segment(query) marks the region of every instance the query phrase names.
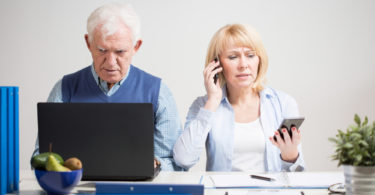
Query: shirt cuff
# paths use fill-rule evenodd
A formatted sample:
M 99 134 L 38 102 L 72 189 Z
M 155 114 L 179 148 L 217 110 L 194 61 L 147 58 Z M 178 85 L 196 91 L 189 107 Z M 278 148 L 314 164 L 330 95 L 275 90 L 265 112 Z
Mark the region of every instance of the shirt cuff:
M 303 164 L 301 155 L 299 154 L 295 162 L 293 163 L 292 163 L 285 161 L 281 158 L 281 154 L 280 153 L 280 157 L 282 164 L 282 170 L 284 170 L 292 172 L 299 172 L 304 171 L 304 166 L 301 164 Z
M 177 166 L 174 162 L 173 158 L 160 158 L 156 156 L 154 158 L 158 160 L 161 164 L 161 171 L 184 171 L 182 167 Z

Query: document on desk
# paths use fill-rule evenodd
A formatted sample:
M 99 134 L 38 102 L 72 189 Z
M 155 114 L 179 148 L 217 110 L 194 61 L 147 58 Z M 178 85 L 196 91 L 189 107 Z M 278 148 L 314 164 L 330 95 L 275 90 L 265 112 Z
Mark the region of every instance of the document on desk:
M 267 189 L 261 190 L 248 190 L 250 191 L 242 190 L 235 190 L 231 189 L 233 190 L 227 190 L 226 193 L 228 195 L 301 195 L 301 191 L 299 190 L 284 190 L 286 189 L 280 190 L 265 190 Z
M 337 183 L 344 183 L 344 177 L 343 173 L 339 172 L 282 172 L 280 173 L 256 174 L 257 175 L 266 177 L 274 179 L 272 181 L 268 181 L 257 179 L 250 177 L 250 174 L 233 174 L 213 175 L 205 176 L 210 178 L 208 179 L 203 179 L 205 187 L 224 188 L 248 188 L 281 189 L 326 189 L 331 185 Z

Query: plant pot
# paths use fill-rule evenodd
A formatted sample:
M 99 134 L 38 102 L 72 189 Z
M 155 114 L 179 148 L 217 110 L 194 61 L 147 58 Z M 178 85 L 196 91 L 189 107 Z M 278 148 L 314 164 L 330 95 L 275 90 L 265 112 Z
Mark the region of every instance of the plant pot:
M 345 178 L 345 183 L 346 195 L 374 195 L 375 193 L 375 166 L 359 166 L 343 165 L 344 172 Z

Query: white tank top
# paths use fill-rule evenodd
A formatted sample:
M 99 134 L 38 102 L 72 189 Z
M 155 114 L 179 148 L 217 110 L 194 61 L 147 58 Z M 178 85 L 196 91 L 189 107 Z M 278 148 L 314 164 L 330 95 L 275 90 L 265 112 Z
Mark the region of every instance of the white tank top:
M 254 121 L 249 123 L 239 123 L 235 122 L 234 135 L 234 149 L 232 163 L 232 171 L 242 171 L 261 172 L 265 172 L 265 140 L 262 126 L 260 122 L 259 118 Z

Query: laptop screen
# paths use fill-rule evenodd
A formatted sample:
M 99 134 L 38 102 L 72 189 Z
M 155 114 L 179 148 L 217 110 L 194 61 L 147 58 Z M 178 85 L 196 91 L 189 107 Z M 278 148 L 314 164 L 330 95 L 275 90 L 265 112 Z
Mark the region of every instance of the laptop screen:
M 39 149 L 40 153 L 49 152 L 49 144 L 52 143 L 52 151 L 61 155 L 64 160 L 73 157 L 77 157 L 82 161 L 83 167 L 83 180 L 129 180 L 148 179 L 153 177 L 154 173 L 154 117 L 152 103 L 38 103 L 38 123 Z

